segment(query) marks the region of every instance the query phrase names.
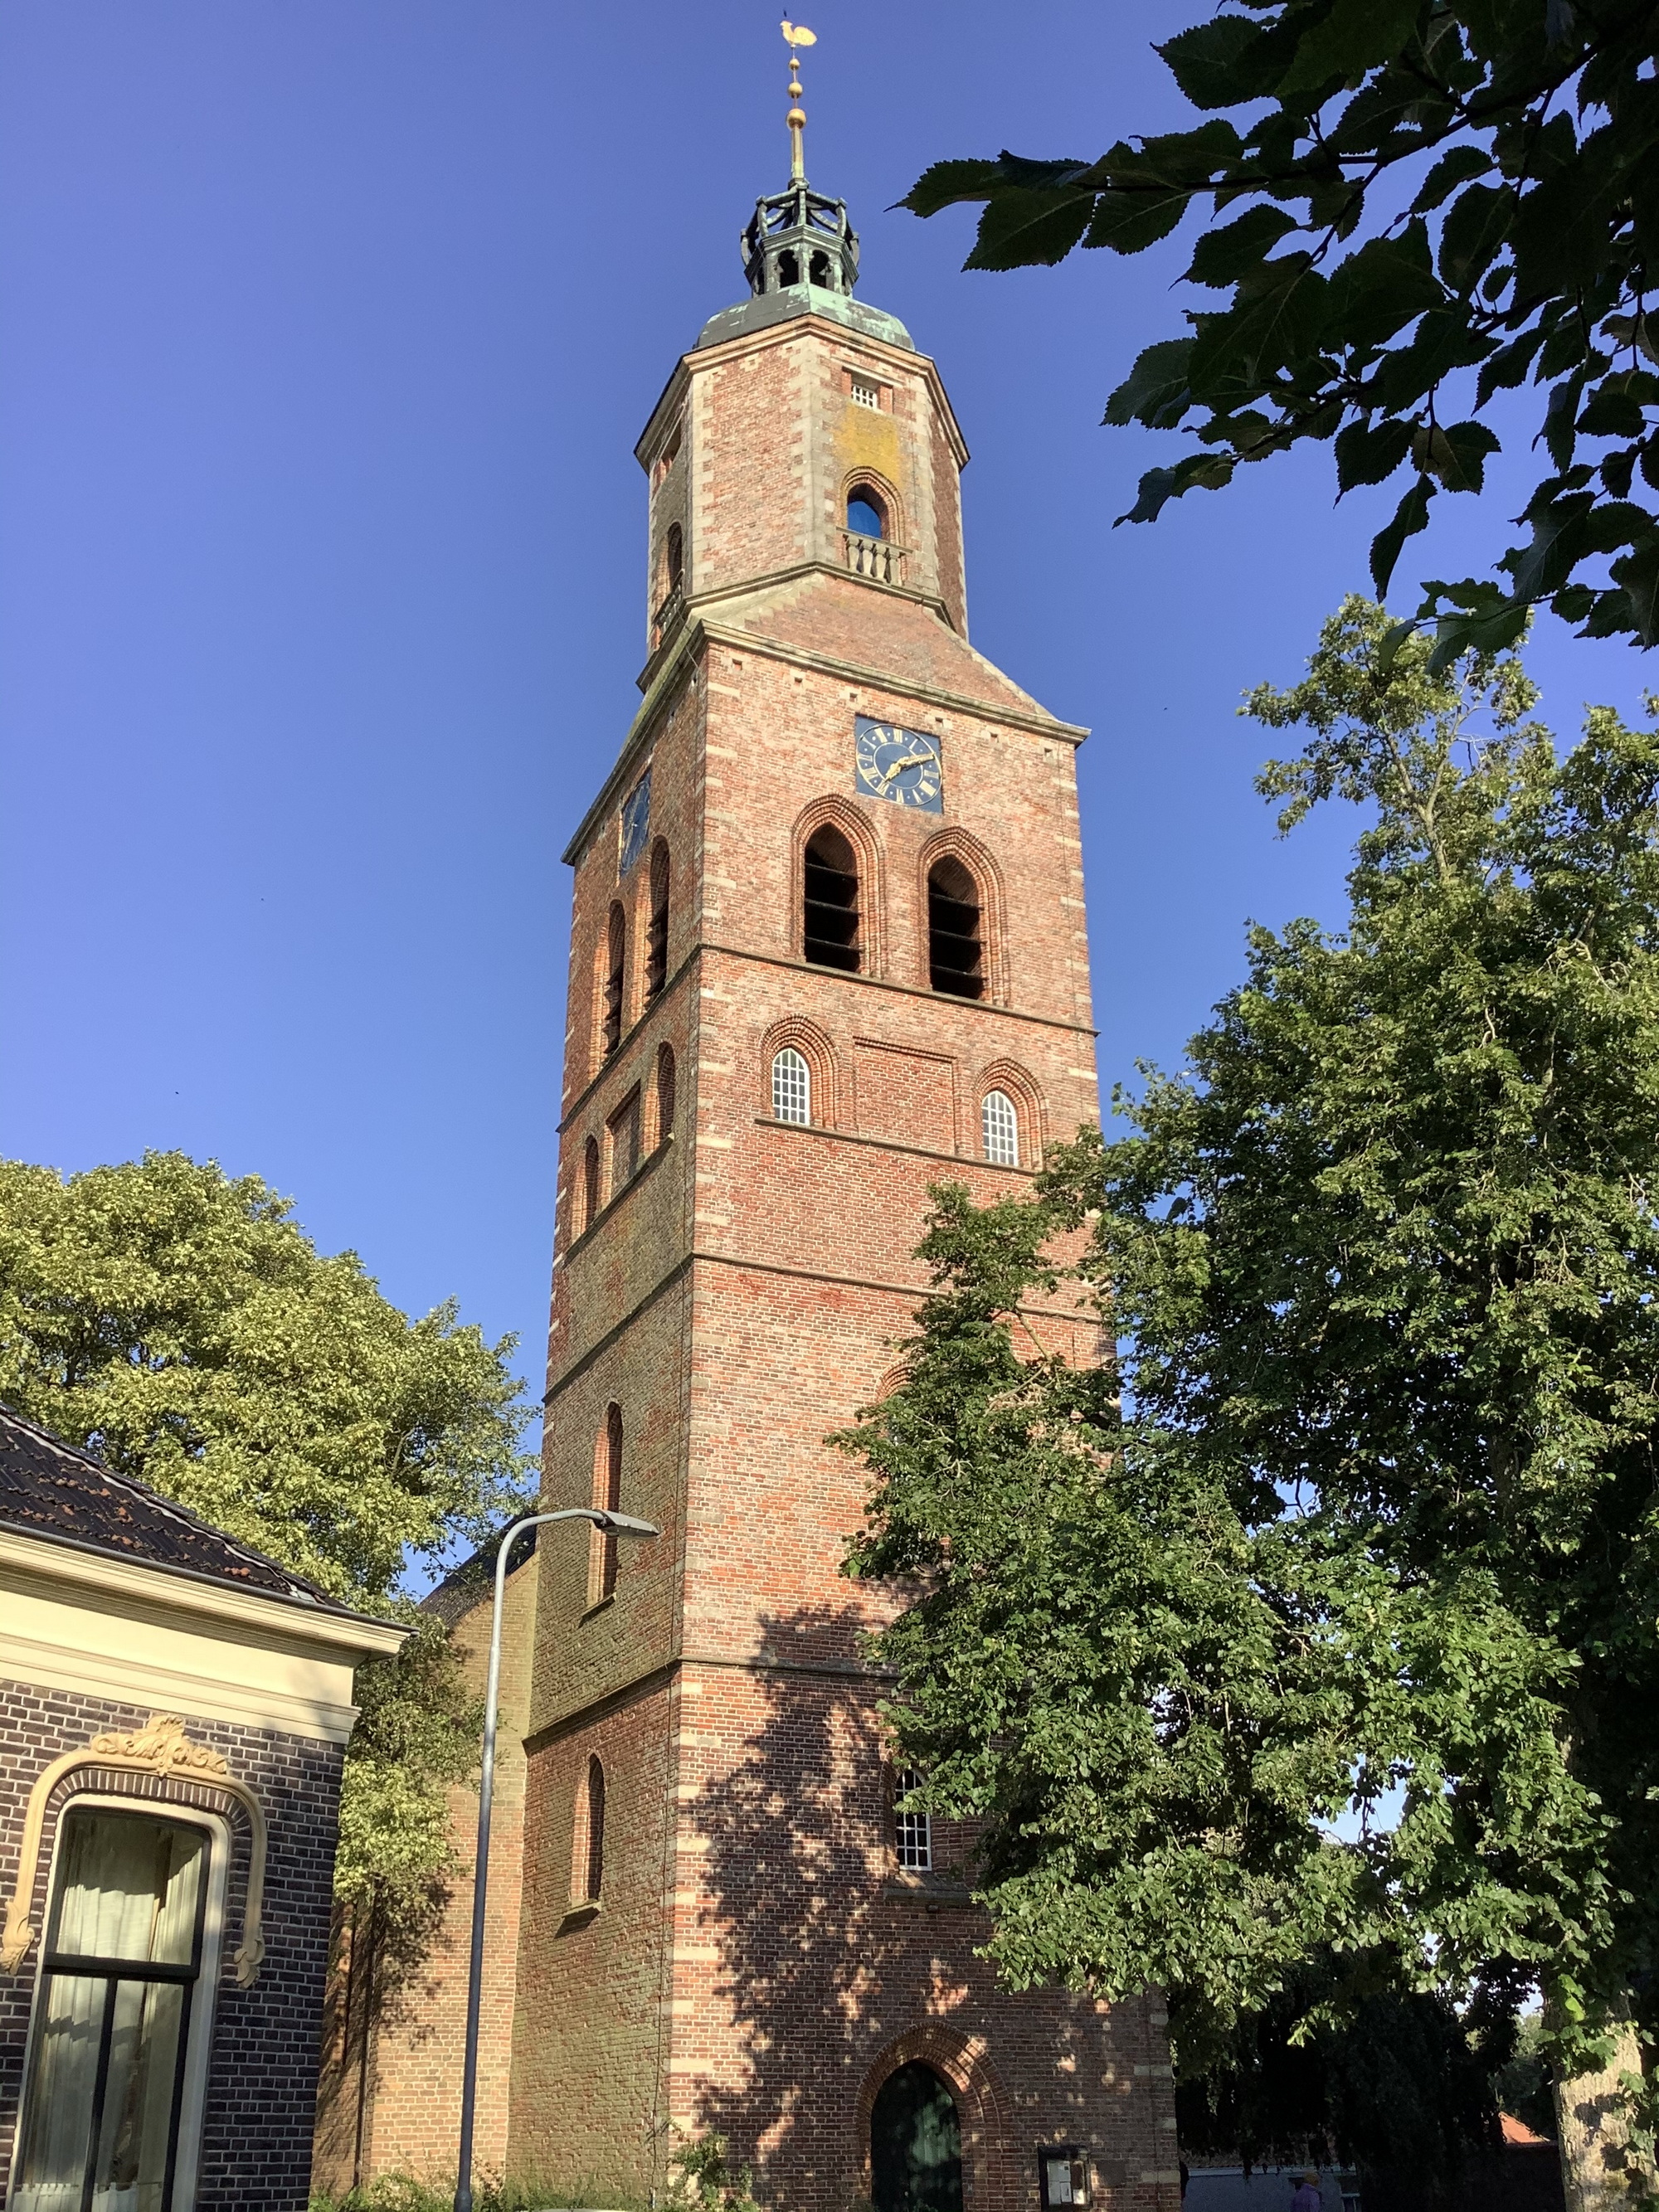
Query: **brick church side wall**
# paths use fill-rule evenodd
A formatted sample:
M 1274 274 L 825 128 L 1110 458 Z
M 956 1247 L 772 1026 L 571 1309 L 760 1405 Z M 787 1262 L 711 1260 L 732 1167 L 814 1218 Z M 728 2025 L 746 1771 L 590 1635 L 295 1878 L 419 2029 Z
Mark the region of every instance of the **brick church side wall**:
M 317 2185 L 343 2194 L 356 2178 L 394 2170 L 452 2183 L 456 2166 L 477 1799 L 474 1784 L 449 1791 L 450 1832 L 459 1863 L 443 1883 L 422 1955 L 387 1987 L 383 1968 L 369 1987 L 368 1959 L 361 1954 L 354 1972 L 349 1942 L 331 1978 L 317 2122 Z M 508 1576 L 506 1589 L 477 2118 L 477 2156 L 481 2170 L 500 2173 L 507 2164 L 509 2060 L 515 2001 L 524 1844 L 526 1765 L 523 1749 L 539 1555 L 533 1550 Z M 487 1580 L 483 1594 L 451 1621 L 452 1635 L 471 1691 L 482 1697 L 486 1675 L 491 1609 Z

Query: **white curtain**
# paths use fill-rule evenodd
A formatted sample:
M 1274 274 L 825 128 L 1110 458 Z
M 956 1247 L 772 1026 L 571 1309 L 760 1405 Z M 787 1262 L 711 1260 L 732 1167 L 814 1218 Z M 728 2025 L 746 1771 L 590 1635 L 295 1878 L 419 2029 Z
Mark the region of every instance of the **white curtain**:
M 85 2198 L 100 2044 L 112 1990 L 113 2014 L 90 2203 L 93 2212 L 162 2212 L 173 2090 L 190 1984 L 139 1981 L 70 1972 L 52 1973 L 42 1990 L 23 2118 L 19 2176 L 13 2212 L 80 2212 Z M 70 1811 L 65 1817 L 50 1939 L 53 1953 L 77 1958 L 189 1965 L 207 1858 L 208 1836 L 199 1829 L 124 1814 Z

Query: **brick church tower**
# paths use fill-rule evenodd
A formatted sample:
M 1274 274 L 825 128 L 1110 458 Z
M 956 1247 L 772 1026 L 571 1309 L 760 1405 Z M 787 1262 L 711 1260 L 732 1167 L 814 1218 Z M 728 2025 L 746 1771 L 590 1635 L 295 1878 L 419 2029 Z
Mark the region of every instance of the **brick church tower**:
M 744 239 L 750 297 L 713 319 L 672 374 L 635 449 L 650 487 L 643 703 L 566 855 L 575 878 L 550 1334 L 544 1505 L 608 1502 L 660 1525 L 660 1540 L 625 1549 L 558 1528 L 511 1580 L 503 1738 L 523 1745 L 502 1773 L 479 2139 L 486 2163 L 594 2190 L 591 2203 L 664 2192 L 678 2131 L 718 2130 L 769 2208 L 993 2212 L 1074 2202 L 1169 2212 L 1178 2200 L 1163 2009 L 1048 1991 L 1011 1996 L 974 1953 L 987 1928 L 969 1902 L 963 1837 L 899 1810 L 860 1638 L 884 1601 L 838 1571 L 864 1501 L 862 1469 L 823 1441 L 883 1391 L 926 1280 L 915 1255 L 932 1182 L 955 1177 L 987 1199 L 1023 1188 L 1045 1145 L 1097 1114 L 1074 760 L 1084 731 L 1056 720 L 969 644 L 958 486 L 967 452 L 938 372 L 896 319 L 854 297 L 859 250 L 843 206 L 806 185 L 797 124 L 792 183 L 759 204 Z M 451 2164 L 465 1895 L 450 1946 L 381 2034 L 373 2065 L 370 2167 Z M 1033 1324 L 1086 1358 L 1092 1334 L 1059 1312 Z M 461 1619 L 464 1644 L 487 1635 L 487 1606 Z

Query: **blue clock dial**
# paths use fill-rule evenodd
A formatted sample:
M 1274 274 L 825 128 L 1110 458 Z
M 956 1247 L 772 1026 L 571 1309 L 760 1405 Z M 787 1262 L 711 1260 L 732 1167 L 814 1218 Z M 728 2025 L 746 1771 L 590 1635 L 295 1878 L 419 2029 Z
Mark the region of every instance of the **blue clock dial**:
M 621 844 L 619 875 L 626 875 L 645 848 L 649 830 L 650 804 L 650 773 L 648 769 L 623 803 L 621 817 Z
M 861 795 L 889 799 L 899 805 L 936 813 L 943 811 L 943 769 L 939 740 L 930 734 L 860 716 L 855 718 L 855 788 Z

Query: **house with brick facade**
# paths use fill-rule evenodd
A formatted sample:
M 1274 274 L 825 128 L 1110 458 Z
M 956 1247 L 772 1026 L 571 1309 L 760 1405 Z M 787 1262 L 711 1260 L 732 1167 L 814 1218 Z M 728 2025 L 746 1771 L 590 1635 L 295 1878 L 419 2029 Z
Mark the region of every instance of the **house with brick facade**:
M 508 1579 L 499 1788 L 483 2006 L 480 2163 L 617 2201 L 660 2201 L 678 2145 L 714 2130 L 779 2212 L 1031 2208 L 1087 2203 L 1123 2212 L 1175 2212 L 1180 2190 L 1164 2012 L 1156 1996 L 1115 2006 L 1057 1989 L 1009 1994 L 977 1954 L 988 1928 L 971 1901 L 970 1837 L 907 1808 L 862 1639 L 892 1600 L 840 1572 L 866 1499 L 860 1468 L 825 1441 L 891 1384 L 927 1276 L 915 1256 L 933 1184 L 951 1178 L 988 1200 L 1025 1188 L 1045 1146 L 1098 1114 L 1074 753 L 1086 733 L 1041 705 L 969 643 L 958 479 L 969 454 L 939 372 L 897 319 L 855 297 L 859 247 L 843 204 L 811 190 L 798 162 L 787 190 L 760 201 L 744 240 L 748 296 L 714 317 L 672 371 L 635 449 L 647 485 L 642 702 L 564 856 L 575 872 L 549 1352 L 544 1505 L 620 1507 L 663 1531 L 623 1553 L 601 1534 L 553 1529 Z M 453 2172 L 469 1906 L 465 1887 L 425 1969 L 363 2044 L 337 2043 L 325 2087 L 330 2171 Z M 1082 1361 L 1097 1356 L 1093 1322 L 1059 1302 L 1024 1316 L 1035 1338 Z M 475 1667 L 489 1638 L 488 1596 L 444 1597 Z M 457 1844 L 468 1855 L 476 1801 L 457 1793 Z
M 363 1658 L 395 1653 L 408 1632 L 360 1615 L 167 1499 L 0 1407 L 0 2197 L 10 2212 L 300 2212 L 307 2202 L 341 1762 L 353 1720 L 352 1673 Z

